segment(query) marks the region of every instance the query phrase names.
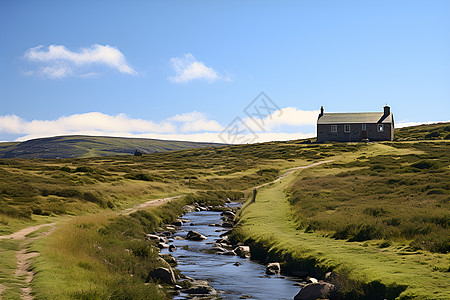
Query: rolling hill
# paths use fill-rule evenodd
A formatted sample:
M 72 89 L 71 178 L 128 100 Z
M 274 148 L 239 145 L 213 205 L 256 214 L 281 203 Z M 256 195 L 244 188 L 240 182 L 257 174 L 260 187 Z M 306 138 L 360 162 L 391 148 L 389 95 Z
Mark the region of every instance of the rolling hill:
M 150 153 L 206 147 L 216 147 L 222 144 L 179 141 L 174 141 L 151 139 L 112 137 L 86 136 L 81 136 L 76 135 L 72 136 L 61 136 L 35 139 L 23 142 L 0 143 L 0 158 L 22 158 L 26 159 L 35 158 L 51 159 L 64 158 L 94 157 L 99 156 L 129 155 L 133 155 L 137 149 L 144 153 Z

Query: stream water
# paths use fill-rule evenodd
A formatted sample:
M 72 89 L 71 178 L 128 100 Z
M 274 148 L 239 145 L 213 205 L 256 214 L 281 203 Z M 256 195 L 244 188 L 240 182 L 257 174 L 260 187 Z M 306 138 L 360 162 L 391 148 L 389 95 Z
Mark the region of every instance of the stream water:
M 174 240 L 170 243 L 177 247 L 177 250 L 171 253 L 178 261 L 178 269 L 186 276 L 199 280 L 207 280 L 215 290 L 219 291 L 221 299 L 293 299 L 300 289 L 297 283 L 299 279 L 287 276 L 273 275 L 269 276 L 265 274 L 265 266 L 254 261 L 236 256 L 221 255 L 208 253 L 207 250 L 212 248 L 216 240 L 220 238 L 220 234 L 227 230 L 221 227 L 207 226 L 210 224 L 221 224 L 221 217 L 219 212 L 207 211 L 188 213 L 182 217 L 191 221 L 183 225 L 181 230 L 176 233 L 175 236 L 185 237 L 188 231 L 192 230 L 200 233 L 207 237 L 205 241 Z M 185 295 L 181 294 L 173 299 L 186 299 Z M 239 266 L 233 265 L 237 262 L 241 264 Z M 168 253 L 167 249 L 163 252 Z

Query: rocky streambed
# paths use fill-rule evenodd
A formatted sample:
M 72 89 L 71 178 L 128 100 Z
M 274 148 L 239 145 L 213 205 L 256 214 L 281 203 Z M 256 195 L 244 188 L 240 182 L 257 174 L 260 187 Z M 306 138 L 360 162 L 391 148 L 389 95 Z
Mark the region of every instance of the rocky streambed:
M 225 299 L 295 299 L 315 299 L 333 286 L 323 282 L 318 282 L 313 278 L 309 278 L 309 285 L 305 278 L 284 275 L 280 275 L 280 264 L 272 262 L 265 265 L 249 259 L 251 250 L 247 245 L 233 245 L 229 242 L 228 235 L 233 225 L 234 214 L 237 204 L 231 203 L 226 207 L 212 208 L 199 205 L 185 207 L 187 213 L 173 224 L 166 227 L 166 231 L 157 235 L 148 235 L 153 239 L 160 239 L 161 256 L 168 261 L 175 260 L 181 274 L 176 276 L 168 265 L 153 272 L 148 276 L 160 279 L 175 286 L 176 294 L 173 299 L 212 299 L 216 298 Z M 308 292 L 313 292 L 312 297 L 308 297 Z M 219 210 L 226 210 L 221 212 L 214 209 Z

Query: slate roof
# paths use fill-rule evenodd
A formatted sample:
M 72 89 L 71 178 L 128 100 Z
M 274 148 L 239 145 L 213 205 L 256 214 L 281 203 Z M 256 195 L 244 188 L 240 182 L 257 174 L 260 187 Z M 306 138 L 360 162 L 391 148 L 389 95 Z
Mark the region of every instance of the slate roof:
M 323 116 L 318 119 L 317 124 L 337 124 L 366 123 L 392 123 L 392 113 L 385 117 L 383 112 L 373 112 L 371 113 L 324 113 Z

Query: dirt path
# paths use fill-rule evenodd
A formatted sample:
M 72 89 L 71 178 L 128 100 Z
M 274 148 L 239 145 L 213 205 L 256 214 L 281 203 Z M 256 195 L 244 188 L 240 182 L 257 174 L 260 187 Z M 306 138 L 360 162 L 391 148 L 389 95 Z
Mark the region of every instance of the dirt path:
M 37 252 L 27 252 L 29 244 L 39 238 L 52 232 L 55 228 L 56 223 L 49 223 L 33 226 L 27 227 L 12 234 L 0 236 L 0 239 L 5 239 L 24 240 L 19 246 L 19 248 L 16 254 L 17 265 L 14 273 L 15 277 L 23 283 L 23 287 L 20 288 L 21 292 L 21 299 L 28 300 L 34 299 L 31 293 L 32 290 L 30 285 L 33 278 L 34 274 L 29 268 L 34 258 L 40 254 Z M 40 229 L 44 227 L 51 227 L 47 232 L 43 232 L 34 237 L 27 237 L 27 235 Z M 0 284 L 0 299 L 2 299 L 1 295 L 8 287 Z
M 54 226 L 57 224 L 55 223 L 47 223 L 49 224 L 44 224 L 33 226 L 28 227 L 18 231 L 9 235 L 6 235 L 0 236 L 0 239 L 12 239 L 21 240 L 26 238 L 26 234 L 27 235 L 43 227 L 48 226 Z
M 170 197 L 152 200 L 139 204 L 131 208 L 126 209 L 120 212 L 122 213 L 119 214 L 125 215 L 130 214 L 137 211 L 145 208 L 154 207 L 161 205 L 175 199 L 181 198 L 182 197 L 186 195 L 183 195 L 185 194 L 181 195 Z
M 265 186 L 281 181 L 281 179 L 282 179 L 290 175 L 296 171 L 296 170 L 310 168 L 316 166 L 333 161 L 334 160 L 328 160 L 326 161 L 322 161 L 310 164 L 310 165 L 295 167 L 288 169 L 286 172 L 281 175 L 276 179 L 270 182 L 265 183 L 246 190 L 247 191 L 253 190 L 254 189 L 258 189 Z

